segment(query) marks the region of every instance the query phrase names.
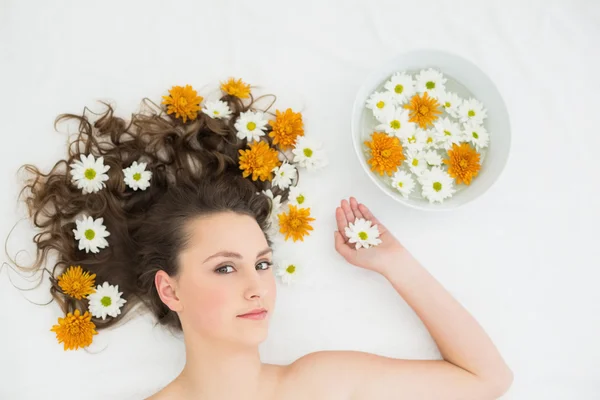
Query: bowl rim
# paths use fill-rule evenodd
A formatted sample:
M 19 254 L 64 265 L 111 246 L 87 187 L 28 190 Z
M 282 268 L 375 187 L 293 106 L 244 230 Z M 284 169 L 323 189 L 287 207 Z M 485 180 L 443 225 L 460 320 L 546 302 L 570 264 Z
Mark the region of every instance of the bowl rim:
M 503 175 L 510 158 L 512 140 L 510 116 L 502 95 L 493 81 L 476 63 L 458 54 L 438 49 L 421 48 L 405 51 L 397 54 L 381 63 L 378 67 L 371 69 L 364 78 L 356 93 L 352 106 L 351 123 L 351 136 L 352 144 L 363 170 L 375 185 L 388 196 L 400 203 L 411 208 L 424 211 L 440 212 L 454 210 L 472 202 L 482 197 L 498 180 Z M 502 164 L 497 173 L 490 181 L 486 188 L 478 195 L 459 203 L 436 203 L 434 207 L 419 204 L 415 201 L 409 201 L 400 195 L 395 195 L 384 189 L 384 184 L 378 181 L 368 166 L 359 144 L 355 138 L 360 136 L 360 124 L 365 107 L 361 98 L 367 87 L 372 85 L 387 67 L 409 57 L 424 55 L 428 56 L 432 54 L 440 57 L 453 58 L 461 63 L 467 64 L 476 70 L 487 80 L 499 102 L 499 107 L 505 111 L 507 128 L 506 133 L 507 153 Z

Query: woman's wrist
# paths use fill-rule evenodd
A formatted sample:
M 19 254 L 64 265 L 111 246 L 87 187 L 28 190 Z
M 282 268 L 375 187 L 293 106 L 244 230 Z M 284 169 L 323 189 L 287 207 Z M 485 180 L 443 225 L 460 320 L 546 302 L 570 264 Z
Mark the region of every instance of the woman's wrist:
M 389 280 L 410 274 L 410 271 L 416 268 L 421 268 L 420 264 L 406 248 L 402 247 L 395 251 L 390 253 L 388 257 L 383 261 L 380 269 L 380 273 Z

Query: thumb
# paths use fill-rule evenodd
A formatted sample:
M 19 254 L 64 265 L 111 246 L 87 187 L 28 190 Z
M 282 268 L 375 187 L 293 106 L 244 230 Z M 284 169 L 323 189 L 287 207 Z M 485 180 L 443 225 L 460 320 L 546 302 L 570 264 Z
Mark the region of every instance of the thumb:
M 349 259 L 352 253 L 352 251 L 349 246 L 345 243 L 344 239 L 340 232 L 336 230 L 335 232 L 334 230 L 335 247 L 336 251 L 346 259 Z

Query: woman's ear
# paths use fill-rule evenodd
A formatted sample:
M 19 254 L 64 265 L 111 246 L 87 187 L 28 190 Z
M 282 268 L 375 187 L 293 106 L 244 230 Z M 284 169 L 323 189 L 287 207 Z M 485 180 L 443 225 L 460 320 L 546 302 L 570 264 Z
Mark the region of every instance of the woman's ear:
M 183 309 L 183 305 L 177 295 L 177 287 L 175 279 L 171 277 L 163 270 L 158 270 L 155 276 L 155 285 L 157 289 L 158 294 L 163 303 L 170 309 L 175 312 L 179 312 Z

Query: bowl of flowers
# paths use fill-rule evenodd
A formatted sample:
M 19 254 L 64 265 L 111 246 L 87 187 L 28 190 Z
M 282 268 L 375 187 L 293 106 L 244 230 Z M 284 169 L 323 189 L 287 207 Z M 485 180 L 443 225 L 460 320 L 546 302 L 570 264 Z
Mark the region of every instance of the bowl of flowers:
M 374 183 L 385 193 L 401 203 L 414 208 L 428 210 L 443 210 L 452 209 L 472 201 L 490 188 L 500 175 L 507 161 L 511 142 L 509 116 L 502 97 L 490 78 L 475 65 L 459 56 L 439 51 L 421 50 L 403 54 L 383 64 L 371 73 L 358 91 L 353 107 L 352 126 L 353 143 L 360 163 Z

